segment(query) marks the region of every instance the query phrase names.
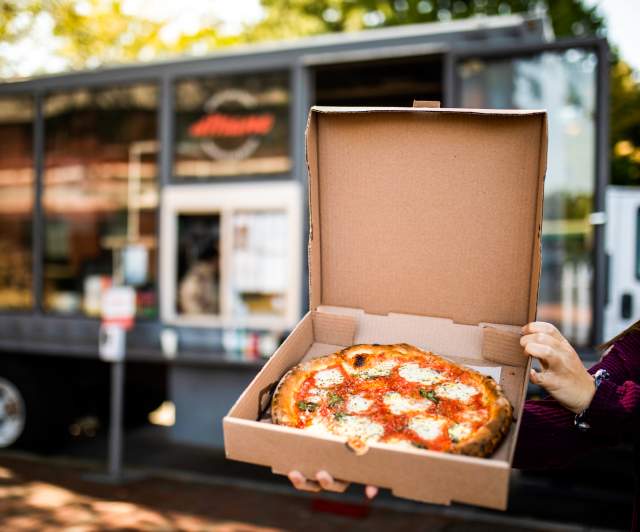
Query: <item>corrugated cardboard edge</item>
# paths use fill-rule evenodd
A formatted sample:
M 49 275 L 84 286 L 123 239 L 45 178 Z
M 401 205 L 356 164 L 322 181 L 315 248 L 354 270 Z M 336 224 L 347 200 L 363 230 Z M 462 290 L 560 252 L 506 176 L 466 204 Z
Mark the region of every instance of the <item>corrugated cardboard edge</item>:
M 309 296 L 309 309 L 314 310 L 320 305 L 319 299 L 322 291 L 320 270 L 321 260 L 320 231 L 314 231 L 314 227 L 319 227 L 319 216 L 320 208 L 319 181 L 313 177 L 319 175 L 317 145 L 317 121 L 314 113 L 309 111 L 305 133 L 305 152 L 307 168 L 308 191 L 309 230 L 308 251 L 308 274 Z M 314 146 L 313 150 L 309 150 L 309 146 Z M 317 204 L 317 208 L 312 207 Z
M 513 109 L 484 109 L 462 108 L 445 108 L 423 107 L 348 107 L 326 106 L 312 106 L 309 113 L 342 114 L 348 113 L 352 114 L 377 112 L 382 113 L 410 113 L 433 112 L 447 114 L 463 115 L 467 114 L 474 115 L 497 116 L 530 116 L 546 114 L 546 110 L 542 109 L 529 109 L 525 110 Z
M 541 155 L 540 159 L 537 202 L 536 220 L 534 230 L 537 236 L 536 242 L 536 246 L 532 254 L 532 279 L 537 277 L 538 283 L 531 283 L 531 290 L 529 298 L 529 321 L 535 321 L 537 312 L 537 302 L 541 273 L 541 258 L 542 252 L 541 247 L 544 191 L 544 184 L 546 176 L 547 162 L 548 136 L 548 121 L 546 111 L 543 118 L 543 124 L 541 129 L 540 150 Z
M 436 100 L 414 100 L 413 103 L 413 107 L 416 108 L 440 108 L 441 106 L 441 102 Z

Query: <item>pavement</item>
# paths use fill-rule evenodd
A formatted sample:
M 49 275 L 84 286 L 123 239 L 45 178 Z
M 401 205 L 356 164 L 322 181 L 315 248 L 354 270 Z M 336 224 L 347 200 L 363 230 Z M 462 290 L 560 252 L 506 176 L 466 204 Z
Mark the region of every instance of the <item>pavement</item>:
M 371 503 L 349 497 L 340 501 L 333 497 L 319 497 L 278 489 L 263 489 L 230 483 L 196 482 L 152 476 L 122 485 L 105 484 L 87 480 L 86 475 L 91 468 L 62 461 L 4 452 L 0 457 L 0 530 L 20 532 L 53 531 L 78 532 L 119 531 L 183 531 L 250 532 L 285 531 L 411 531 L 422 530 L 454 532 L 525 531 L 542 530 L 555 531 L 588 530 L 584 527 L 561 525 L 542 521 L 509 519 L 499 515 L 441 512 L 427 505 L 410 509 L 406 507 L 391 508 L 383 502 Z
M 272 475 L 270 469 L 226 460 L 221 452 L 173 443 L 166 428 L 147 426 L 127 432 L 125 442 L 126 471 L 141 479 L 117 485 L 94 482 L 95 475 L 105 471 L 106 437 L 100 432 L 92 437 L 75 438 L 60 449 L 47 455 L 8 450 L 0 452 L 0 531 L 62 531 L 78 532 L 122 530 L 127 531 L 228 531 L 299 530 L 307 532 L 331 530 L 399 530 L 467 531 L 546 530 L 555 531 L 624 530 L 629 528 L 632 505 L 632 476 L 629 470 L 628 448 L 610 449 L 604 454 L 568 470 L 536 475 L 513 472 L 508 511 L 500 512 L 456 504 L 446 507 L 418 503 L 396 498 L 385 489 L 372 503 L 364 499 L 362 486 L 354 485 L 344 494 L 311 495 L 294 490 L 285 478 Z

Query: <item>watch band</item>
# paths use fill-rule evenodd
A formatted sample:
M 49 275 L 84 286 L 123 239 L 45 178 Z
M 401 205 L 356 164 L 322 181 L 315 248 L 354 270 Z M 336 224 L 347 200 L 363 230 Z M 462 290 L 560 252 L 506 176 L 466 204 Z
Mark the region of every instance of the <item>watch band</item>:
M 588 406 L 587 408 L 575 416 L 574 420 L 574 424 L 577 429 L 584 432 L 590 429 L 591 427 L 589 423 L 586 420 L 588 410 Z M 600 369 L 592 376 L 594 377 L 595 389 L 596 392 L 603 380 L 607 380 L 610 376 L 608 372 L 604 369 Z

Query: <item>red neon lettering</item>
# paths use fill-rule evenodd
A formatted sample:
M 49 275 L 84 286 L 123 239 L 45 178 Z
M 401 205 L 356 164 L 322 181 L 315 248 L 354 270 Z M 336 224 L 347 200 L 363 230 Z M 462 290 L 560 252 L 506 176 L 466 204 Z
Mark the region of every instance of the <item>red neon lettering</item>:
M 189 127 L 189 134 L 193 137 L 239 137 L 253 135 L 265 135 L 271 131 L 274 125 L 275 119 L 274 115 L 270 114 L 256 114 L 239 117 L 220 113 L 213 113 L 203 117 Z

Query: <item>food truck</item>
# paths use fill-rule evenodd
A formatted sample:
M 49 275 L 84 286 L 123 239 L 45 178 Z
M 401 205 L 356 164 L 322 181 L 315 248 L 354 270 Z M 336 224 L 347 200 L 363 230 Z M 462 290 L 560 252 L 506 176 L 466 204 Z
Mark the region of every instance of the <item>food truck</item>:
M 307 308 L 307 255 L 308 219 L 304 133 L 310 105 L 412 106 L 413 99 L 439 101 L 446 107 L 547 109 L 549 114 L 549 155 L 543 228 L 543 258 L 538 317 L 555 323 L 585 353 L 602 338 L 602 304 L 604 296 L 603 201 L 607 172 L 608 46 L 602 38 L 554 40 L 546 18 L 514 15 L 380 29 L 227 49 L 210 56 L 49 76 L 0 84 L 0 447 L 51 444 L 79 416 L 109 417 L 109 365 L 100 359 L 99 338 L 102 295 L 112 286 L 132 286 L 136 293 L 135 326 L 128 332 L 126 350 L 125 423 L 138 424 L 164 400 L 176 406 L 169 435 L 176 441 L 216 448 L 222 447 L 222 416 Z

